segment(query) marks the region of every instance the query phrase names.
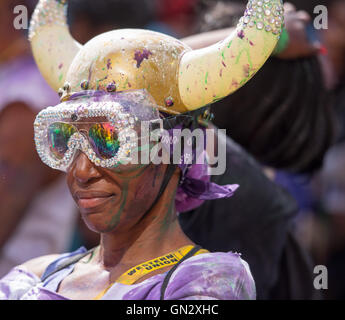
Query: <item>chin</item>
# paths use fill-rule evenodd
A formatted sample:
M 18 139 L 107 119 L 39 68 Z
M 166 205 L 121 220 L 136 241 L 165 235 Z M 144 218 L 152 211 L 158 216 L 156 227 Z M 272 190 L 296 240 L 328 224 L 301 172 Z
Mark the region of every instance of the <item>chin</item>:
M 88 228 L 92 231 L 98 233 L 108 233 L 116 230 L 118 227 L 120 220 L 119 222 L 120 215 L 118 218 L 117 215 L 111 216 L 107 216 L 107 212 L 101 211 L 95 212 L 97 211 L 90 213 L 81 212 L 83 221 L 84 221 Z M 113 209 L 113 212 L 116 212 L 116 209 Z

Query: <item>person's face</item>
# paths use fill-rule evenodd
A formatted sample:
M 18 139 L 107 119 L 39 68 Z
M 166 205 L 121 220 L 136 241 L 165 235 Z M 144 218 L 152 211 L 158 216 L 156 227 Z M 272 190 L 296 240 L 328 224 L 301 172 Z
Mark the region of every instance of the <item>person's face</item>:
M 71 193 L 80 210 L 82 216 L 85 222 L 91 230 L 101 233 L 111 232 L 116 230 L 127 231 L 138 222 L 154 203 L 162 183 L 166 166 L 153 164 L 132 166 L 126 170 L 125 166 L 120 166 L 116 169 L 105 169 L 94 165 L 87 157 L 84 153 L 80 152 L 74 160 L 67 172 L 67 181 Z

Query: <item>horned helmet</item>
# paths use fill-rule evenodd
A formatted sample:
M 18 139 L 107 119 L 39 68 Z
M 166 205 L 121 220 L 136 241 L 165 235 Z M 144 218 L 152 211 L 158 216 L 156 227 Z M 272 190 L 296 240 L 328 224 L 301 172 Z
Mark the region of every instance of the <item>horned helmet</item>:
M 67 0 L 40 0 L 34 12 L 31 22 L 29 36 L 34 57 L 42 74 L 52 88 L 60 94 L 62 104 L 67 103 L 72 97 L 92 92 L 101 92 L 105 95 L 124 92 L 135 92 L 142 89 L 151 97 L 158 110 L 171 115 L 183 114 L 199 109 L 233 93 L 251 79 L 270 56 L 279 39 L 283 24 L 283 4 L 281 0 L 249 0 L 244 15 L 240 20 L 235 30 L 228 37 L 214 45 L 194 51 L 184 43 L 168 35 L 147 30 L 133 29 L 120 29 L 101 34 L 82 45 L 73 39 L 69 31 L 66 18 Z M 43 119 L 51 117 L 51 111 L 39 116 L 35 124 L 40 129 L 36 136 L 39 140 Z M 43 156 L 43 151 L 39 154 Z

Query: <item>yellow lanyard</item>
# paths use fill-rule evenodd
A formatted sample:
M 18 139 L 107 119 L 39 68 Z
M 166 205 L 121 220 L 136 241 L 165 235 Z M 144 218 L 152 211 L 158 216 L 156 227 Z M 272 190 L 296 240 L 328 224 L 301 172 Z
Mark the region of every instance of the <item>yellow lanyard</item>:
M 130 285 L 134 284 L 138 280 L 144 276 L 154 271 L 168 266 L 172 266 L 178 263 L 194 246 L 192 245 L 188 245 L 162 256 L 153 259 L 140 264 L 128 270 L 124 273 L 113 283 L 112 283 L 104 290 L 93 299 L 98 300 L 102 298 L 104 295 L 115 282 L 123 284 Z M 204 249 L 201 249 L 194 254 L 197 255 L 203 253 L 207 253 L 208 251 Z

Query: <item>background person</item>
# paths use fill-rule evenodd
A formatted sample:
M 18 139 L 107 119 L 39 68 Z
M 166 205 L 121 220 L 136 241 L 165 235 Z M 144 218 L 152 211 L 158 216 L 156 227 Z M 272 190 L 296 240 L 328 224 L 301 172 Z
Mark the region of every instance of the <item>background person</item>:
M 321 48 L 320 43 L 315 44 L 309 43 L 305 27 L 310 20 L 305 12 L 295 12 L 293 7 L 287 5 L 288 9 L 285 15 L 286 25 L 290 38 L 286 56 L 282 51 L 283 58 L 293 55 L 300 59 L 288 60 L 270 58 L 266 64 L 248 84 L 233 95 L 216 104 L 214 123 L 221 128 L 226 128 L 229 136 L 246 149 L 245 151 L 232 142 L 228 142 L 227 156 L 229 160 L 226 175 L 213 177 L 214 182 L 229 181 L 236 177 L 241 183 L 237 198 L 230 203 L 227 199 L 218 200 L 197 209 L 190 214 L 186 213 L 180 215 L 181 224 L 186 233 L 209 250 L 226 250 L 230 247 L 235 247 L 251 263 L 254 277 L 257 280 L 258 299 L 310 299 L 321 298 L 313 286 L 313 266 L 310 259 L 295 238 L 292 222 L 299 209 L 293 199 L 283 190 L 271 182 L 265 180 L 264 172 L 273 180 L 285 186 L 283 178 L 290 175 L 276 169 L 299 173 L 312 173 L 321 167 L 325 153 L 332 143 L 333 131 L 332 111 L 321 68 L 315 55 Z M 211 2 L 206 7 L 203 17 L 202 30 L 211 34 L 218 34 L 212 29 L 229 27 L 230 21 L 235 21 L 242 4 Z M 250 152 L 266 169 L 255 162 L 246 152 Z M 250 203 L 243 200 L 244 196 L 253 199 Z M 204 43 L 202 34 L 195 38 Z M 267 93 L 264 98 L 259 98 L 263 92 Z M 250 171 L 251 179 L 244 174 Z M 196 39 L 190 36 L 187 41 Z M 249 160 L 240 162 L 239 158 Z M 313 56 L 305 58 L 306 54 Z
M 40 74 L 32 57 L 26 35 L 23 31 L 14 29 L 13 22 L 15 16 L 12 11 L 16 5 L 23 5 L 23 1 L 5 0 L 0 3 L 0 107 L 0 228 L 0 276 L 6 274 L 12 267 L 36 256 L 56 252 L 62 252 L 68 249 L 72 236 L 77 216 L 75 206 L 66 186 L 63 175 L 55 172 L 41 162 L 34 150 L 33 129 L 32 125 L 36 115 L 41 109 L 58 101 L 58 97 L 55 92 L 51 90 Z

